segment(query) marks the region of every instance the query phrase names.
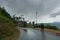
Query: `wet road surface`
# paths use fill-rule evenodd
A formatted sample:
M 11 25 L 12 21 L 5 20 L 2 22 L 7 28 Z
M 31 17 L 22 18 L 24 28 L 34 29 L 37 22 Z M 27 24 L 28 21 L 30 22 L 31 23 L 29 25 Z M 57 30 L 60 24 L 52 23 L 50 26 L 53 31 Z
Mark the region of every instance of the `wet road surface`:
M 44 32 L 42 31 L 29 28 L 27 28 L 27 32 L 26 32 L 23 30 L 22 29 L 20 30 L 21 32 L 19 36 L 18 40 L 60 40 L 60 36 L 57 36 L 53 33 L 45 31 Z

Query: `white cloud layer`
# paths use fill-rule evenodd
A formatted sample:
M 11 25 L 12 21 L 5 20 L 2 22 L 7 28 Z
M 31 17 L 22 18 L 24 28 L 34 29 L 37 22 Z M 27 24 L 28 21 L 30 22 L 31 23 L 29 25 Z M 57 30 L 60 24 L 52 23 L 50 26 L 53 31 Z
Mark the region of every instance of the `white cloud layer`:
M 25 16 L 22 16 L 26 18 L 26 20 L 35 21 L 36 20 L 35 16 L 36 18 L 36 12 L 35 14 L 36 10 L 38 12 L 37 16 L 38 15 L 37 21 L 38 20 L 37 22 L 41 23 L 40 22 L 46 23 L 51 22 L 60 22 L 59 19 L 60 21 L 59 16 L 60 18 L 60 0 L 0 0 L 0 6 L 4 6 L 6 10 L 11 14 L 9 15 L 13 15 L 16 14 L 16 16 L 20 15 L 18 16 L 23 15 Z M 51 18 L 51 16 L 52 16 L 52 17 Z

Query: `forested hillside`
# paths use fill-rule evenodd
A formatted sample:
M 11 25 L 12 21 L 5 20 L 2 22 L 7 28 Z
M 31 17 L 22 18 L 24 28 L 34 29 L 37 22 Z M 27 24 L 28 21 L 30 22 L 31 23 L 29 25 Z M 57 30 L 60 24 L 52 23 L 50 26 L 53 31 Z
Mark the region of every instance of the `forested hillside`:
M 5 7 L 1 8 L 0 6 L 0 39 L 2 39 L 6 37 L 8 37 L 12 35 L 16 32 L 17 28 L 16 30 L 15 23 L 13 21 L 13 20 L 9 14 L 4 8 Z

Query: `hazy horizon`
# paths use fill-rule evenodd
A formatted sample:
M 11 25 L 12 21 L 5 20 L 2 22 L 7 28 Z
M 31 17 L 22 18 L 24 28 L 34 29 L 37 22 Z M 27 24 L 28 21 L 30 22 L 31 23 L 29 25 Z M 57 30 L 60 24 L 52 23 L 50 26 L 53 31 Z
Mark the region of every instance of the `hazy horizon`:
M 37 12 L 37 23 L 47 23 L 56 22 L 60 22 L 60 18 L 59 20 L 60 16 L 60 0 L 0 0 L 0 6 L 5 7 L 5 9 L 9 12 L 11 16 L 15 14 L 17 16 L 25 15 L 23 17 L 27 20 L 32 21 L 36 21 L 36 10 Z

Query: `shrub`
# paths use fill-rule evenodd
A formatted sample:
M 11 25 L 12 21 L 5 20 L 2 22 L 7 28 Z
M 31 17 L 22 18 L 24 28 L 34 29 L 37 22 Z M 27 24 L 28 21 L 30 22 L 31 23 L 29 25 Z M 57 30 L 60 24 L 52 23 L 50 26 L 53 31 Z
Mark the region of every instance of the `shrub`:
M 46 25 L 45 28 L 57 30 L 58 28 L 56 26 Z

